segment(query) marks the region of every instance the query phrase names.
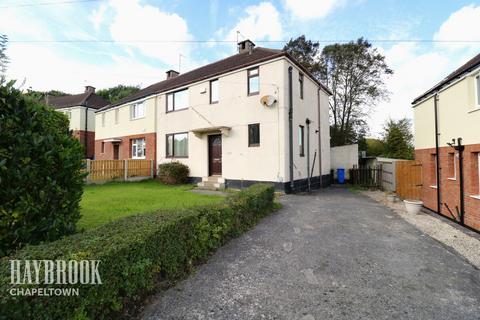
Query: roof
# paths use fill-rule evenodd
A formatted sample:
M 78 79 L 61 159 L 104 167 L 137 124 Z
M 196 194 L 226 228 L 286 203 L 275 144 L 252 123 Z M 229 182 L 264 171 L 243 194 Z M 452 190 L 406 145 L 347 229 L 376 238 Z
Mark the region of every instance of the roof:
M 310 76 L 313 80 L 327 92 L 331 94 L 330 90 L 311 75 L 305 68 L 286 52 L 269 48 L 255 47 L 251 54 L 250 52 L 239 53 L 213 63 L 201 67 L 169 79 L 156 83 L 145 88 L 122 99 L 113 104 L 107 106 L 98 111 L 107 110 L 116 106 L 144 98 L 156 94 L 167 91 L 200 81 L 252 65 L 284 56 L 287 57 L 306 74 Z
M 93 92 L 86 92 L 81 94 L 61 96 L 55 97 L 48 97 L 48 102 L 46 103 L 56 109 L 77 106 L 83 106 L 95 109 L 99 109 L 108 105 L 110 102 L 104 99 L 98 95 Z
M 416 98 L 412 103 L 413 104 L 417 103 L 424 98 L 433 93 L 441 89 L 455 80 L 461 77 L 465 74 L 471 71 L 480 65 L 480 53 L 473 58 L 450 74 L 432 88 Z

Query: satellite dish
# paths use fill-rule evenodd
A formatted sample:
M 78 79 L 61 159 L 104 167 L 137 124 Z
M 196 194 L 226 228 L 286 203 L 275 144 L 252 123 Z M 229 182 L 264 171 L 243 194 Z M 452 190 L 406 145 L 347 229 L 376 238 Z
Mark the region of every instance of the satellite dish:
M 260 103 L 264 106 L 269 107 L 273 106 L 273 104 L 277 101 L 276 98 L 270 95 L 265 95 L 267 96 L 263 96 L 260 100 Z

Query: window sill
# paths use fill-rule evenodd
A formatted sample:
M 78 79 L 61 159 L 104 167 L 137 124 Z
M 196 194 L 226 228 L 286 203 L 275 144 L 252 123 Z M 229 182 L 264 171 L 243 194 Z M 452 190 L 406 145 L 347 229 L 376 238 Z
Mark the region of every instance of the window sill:
M 480 200 L 480 195 L 471 195 L 470 197 L 475 199 Z
M 259 95 L 259 92 L 252 92 L 247 94 L 249 95 L 247 96 L 252 96 Z
M 260 147 L 260 144 L 250 144 L 249 147 Z
M 171 113 L 173 113 L 182 111 L 187 110 L 190 108 L 188 107 L 186 108 L 185 108 L 174 110 L 166 111 L 166 114 Z
M 435 185 L 431 185 L 430 188 L 436 189 L 439 188 Z
M 138 120 L 146 118 L 145 116 L 141 117 L 135 118 L 130 118 L 130 121 Z
M 211 106 L 213 104 L 218 104 L 219 103 L 218 99 L 217 101 L 212 101 L 210 102 Z
M 477 107 L 467 112 L 468 113 L 473 113 L 479 111 L 480 111 L 480 106 Z
M 456 181 L 457 179 L 453 177 L 449 177 L 448 179 L 447 177 L 447 180 Z
M 145 160 L 145 157 L 132 157 L 131 160 Z
M 167 159 L 173 159 L 171 160 L 178 159 L 186 159 L 189 157 L 187 156 L 166 156 Z

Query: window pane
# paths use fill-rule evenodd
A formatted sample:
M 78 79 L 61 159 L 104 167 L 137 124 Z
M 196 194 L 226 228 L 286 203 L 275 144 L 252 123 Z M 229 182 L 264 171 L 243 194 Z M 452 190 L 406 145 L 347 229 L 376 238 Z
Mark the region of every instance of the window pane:
M 259 92 L 259 77 L 257 76 L 253 77 L 250 77 L 249 80 L 249 92 L 247 93 L 255 93 Z
M 184 90 L 174 93 L 175 95 L 175 102 L 174 109 L 177 110 L 188 108 L 189 104 L 188 99 L 188 90 Z
M 188 156 L 188 135 L 187 133 L 183 133 L 181 134 L 175 134 L 174 137 L 174 154 L 175 156 L 184 157 Z
M 145 113 L 145 104 L 142 102 L 143 103 L 137 104 L 137 118 L 144 117 Z
M 214 80 L 210 82 L 210 86 L 211 102 L 217 102 L 219 99 L 219 85 L 218 80 Z
M 260 135 L 259 124 L 251 124 L 249 125 L 248 126 L 249 142 L 249 146 L 253 146 L 261 144 L 260 143 Z
M 167 149 L 166 147 L 167 153 L 167 157 L 169 157 L 173 156 L 173 135 L 167 135 Z
M 174 110 L 173 105 L 173 94 L 167 94 L 167 111 L 172 111 Z
M 132 143 L 132 158 L 137 157 L 137 147 L 135 143 L 135 140 L 133 140 Z
M 304 154 L 304 128 L 303 126 L 299 126 L 299 130 L 298 134 L 299 140 L 299 150 L 300 156 L 303 156 Z

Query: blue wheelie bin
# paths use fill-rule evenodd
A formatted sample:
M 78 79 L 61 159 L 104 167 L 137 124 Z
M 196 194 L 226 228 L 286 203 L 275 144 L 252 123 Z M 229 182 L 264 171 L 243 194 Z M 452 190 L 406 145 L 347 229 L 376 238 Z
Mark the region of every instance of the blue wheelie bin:
M 339 184 L 344 184 L 345 182 L 345 169 L 343 168 L 338 168 L 337 171 L 337 179 Z

